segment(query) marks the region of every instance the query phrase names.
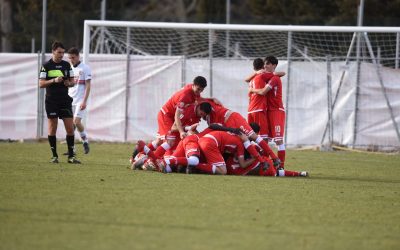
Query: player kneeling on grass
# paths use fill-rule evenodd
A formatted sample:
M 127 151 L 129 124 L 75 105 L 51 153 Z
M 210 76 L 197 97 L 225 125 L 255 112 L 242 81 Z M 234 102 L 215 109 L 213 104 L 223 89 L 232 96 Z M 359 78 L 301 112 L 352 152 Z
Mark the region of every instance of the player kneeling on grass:
M 245 148 L 257 159 L 261 162 L 264 162 L 264 159 L 257 153 L 255 148 L 250 142 L 248 138 L 240 129 L 238 135 L 229 132 L 221 131 L 213 131 L 205 135 L 199 139 L 198 143 L 200 147 L 201 152 L 204 156 L 208 165 L 208 169 L 200 169 L 204 172 L 212 174 L 221 174 L 223 175 L 227 174 L 226 163 L 222 155 L 227 152 L 231 153 L 235 155 L 239 161 L 239 164 L 243 167 L 245 167 L 244 156 L 244 152 Z
M 208 102 L 204 102 L 197 105 L 193 104 L 187 106 L 180 117 L 180 122 L 184 127 L 185 131 L 189 134 L 197 133 L 197 127 L 201 119 L 207 115 L 211 112 L 211 106 Z M 150 158 L 162 165 L 162 162 L 160 161 L 166 152 L 170 152 L 167 154 L 171 155 L 173 151 L 177 147 L 169 148 L 167 141 L 160 146 L 157 150 L 153 151 L 151 149 L 148 145 L 142 145 L 141 143 L 136 147 L 135 151 L 145 151 L 145 154 L 150 156 Z M 179 130 L 177 128 L 176 123 L 174 123 L 171 128 L 171 129 L 168 133 L 167 138 L 169 134 L 174 137 L 178 141 L 177 146 L 180 140 L 179 134 Z M 133 154 L 130 161 L 132 165 L 134 161 L 135 155 Z M 164 147 L 164 145 L 168 146 L 168 147 Z

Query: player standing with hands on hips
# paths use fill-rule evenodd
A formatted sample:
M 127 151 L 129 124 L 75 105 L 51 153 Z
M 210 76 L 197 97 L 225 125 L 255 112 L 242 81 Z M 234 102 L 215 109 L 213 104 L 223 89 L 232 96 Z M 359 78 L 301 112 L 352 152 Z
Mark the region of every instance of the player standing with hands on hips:
M 58 123 L 58 118 L 63 120 L 66 131 L 66 138 L 68 149 L 68 163 L 77 164 L 81 163 L 74 156 L 74 139 L 73 116 L 71 102 L 72 104 L 72 99 L 68 94 L 68 88 L 74 86 L 74 81 L 72 68 L 68 62 L 63 60 L 65 49 L 62 43 L 57 41 L 52 44 L 52 58 L 47 62 L 42 65 L 39 78 L 39 88 L 46 88 L 45 106 L 48 119 L 48 139 L 53 156 L 50 162 L 53 163 L 58 163 L 58 156 L 56 146 L 56 134 Z
M 74 116 L 73 122 L 79 133 L 82 140 L 85 154 L 89 154 L 89 144 L 86 131 L 81 121 L 85 118 L 87 108 L 87 104 L 90 92 L 91 82 L 91 70 L 89 66 L 81 62 L 80 59 L 79 50 L 75 47 L 73 47 L 68 50 L 68 57 L 74 73 L 75 86 L 70 88 L 69 89 L 69 95 L 72 99 L 73 97 L 72 108 Z

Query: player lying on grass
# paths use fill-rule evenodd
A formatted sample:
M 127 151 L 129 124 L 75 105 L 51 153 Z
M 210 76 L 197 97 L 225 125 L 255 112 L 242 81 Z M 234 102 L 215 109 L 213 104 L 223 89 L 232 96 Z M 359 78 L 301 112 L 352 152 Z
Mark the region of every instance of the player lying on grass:
M 238 162 L 243 168 L 249 166 L 244 161 L 244 152 L 245 148 L 252 153 L 252 156 L 260 162 L 266 161 L 258 154 L 254 145 L 252 145 L 245 134 L 236 129 L 230 130 L 237 132 L 237 135 L 224 131 L 214 131 L 210 129 L 207 129 L 199 134 L 195 134 L 188 136 L 178 144 L 177 148 L 171 156 L 164 157 L 164 159 L 157 158 L 142 141 L 138 141 L 138 149 L 144 151 L 155 163 L 156 169 L 165 172 L 172 172 L 171 166 L 176 169 L 178 165 L 188 166 L 187 173 L 191 173 L 192 169 L 196 169 L 204 173 L 215 174 L 226 174 L 227 172 L 225 163 L 222 154 L 226 152 L 229 152 L 237 156 Z M 205 160 L 200 163 L 201 158 Z M 147 162 L 151 165 L 153 163 Z
M 198 134 L 188 136 L 180 142 L 172 155 L 164 157 L 164 159 L 158 159 L 153 155 L 149 160 L 145 154 L 135 161 L 135 169 L 154 170 L 169 172 L 181 172 L 179 168 L 186 167 L 186 173 L 226 174 L 231 175 L 247 175 L 270 176 L 296 176 L 307 177 L 309 172 L 303 171 L 299 172 L 282 169 L 272 161 L 256 143 L 250 144 L 247 137 L 237 129 L 228 128 L 219 126 L 211 126 L 212 128 L 226 130 L 232 132 L 214 131 L 209 128 Z M 257 123 L 250 123 L 251 128 L 257 133 L 260 128 Z M 146 147 L 144 142 L 139 141 L 140 147 Z M 253 153 L 255 149 L 258 153 Z M 245 152 L 243 146 L 247 149 Z
M 309 176 L 308 172 L 304 171 L 299 171 L 301 172 L 287 170 L 280 167 L 274 166 L 273 162 L 268 157 L 264 157 L 264 162 L 261 162 L 257 159 L 248 154 L 245 153 L 245 161 L 248 166 L 243 169 L 242 164 L 239 164 L 238 159 L 233 155 L 226 155 L 226 161 L 227 171 L 229 175 L 247 175 L 270 176 L 290 176 L 294 177 L 296 176 L 305 177 Z M 260 130 L 260 126 L 255 123 L 251 123 L 250 125 L 256 134 Z M 265 156 L 262 148 L 257 145 L 257 149 L 261 156 L 262 155 Z
M 279 159 L 271 149 L 266 141 L 253 131 L 248 123 L 243 116 L 236 112 L 230 110 L 224 107 L 223 105 L 210 101 L 212 108 L 210 113 L 206 119 L 208 124 L 219 124 L 225 127 L 234 128 L 239 128 L 247 135 L 249 139 L 256 142 L 266 153 L 266 154 L 272 158 L 274 162 L 279 162 Z

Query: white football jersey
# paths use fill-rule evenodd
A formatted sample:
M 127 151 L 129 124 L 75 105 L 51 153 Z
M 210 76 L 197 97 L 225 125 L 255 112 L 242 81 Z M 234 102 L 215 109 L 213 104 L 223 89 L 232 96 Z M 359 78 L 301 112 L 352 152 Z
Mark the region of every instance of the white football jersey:
M 81 62 L 76 66 L 76 67 L 72 66 L 74 73 L 75 86 L 70 88 L 69 89 L 69 96 L 73 98 L 73 102 L 72 105 L 77 105 L 77 104 L 82 102 L 84 97 L 86 80 L 91 80 L 91 70 L 89 66 Z

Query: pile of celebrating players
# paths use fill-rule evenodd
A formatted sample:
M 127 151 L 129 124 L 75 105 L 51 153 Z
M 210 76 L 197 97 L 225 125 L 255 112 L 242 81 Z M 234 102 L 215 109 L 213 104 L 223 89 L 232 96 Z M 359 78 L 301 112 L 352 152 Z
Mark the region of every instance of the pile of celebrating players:
M 282 83 L 280 78 L 286 73 L 274 71 L 279 61 L 274 57 L 270 56 L 264 59 L 258 58 L 253 61 L 254 72 L 245 80 L 249 85 L 249 103 L 247 120 L 240 114 L 226 108 L 216 98 L 201 98 L 201 92 L 207 87 L 207 80 L 201 76 L 194 77 L 193 83 L 188 84 L 174 94 L 162 107 L 158 113 L 158 133 L 155 140 L 147 144 L 143 141 L 139 140 L 130 160 L 132 170 L 150 170 L 165 173 L 177 172 L 190 174 L 195 173 L 229 175 L 287 176 L 308 177 L 308 171 L 290 171 L 285 169 L 285 160 L 286 150 L 283 142 L 285 115 L 282 99 Z M 207 121 L 208 127 L 200 132 L 196 130 L 201 119 Z M 272 141 L 277 147 L 277 155 L 270 147 L 267 141 Z

